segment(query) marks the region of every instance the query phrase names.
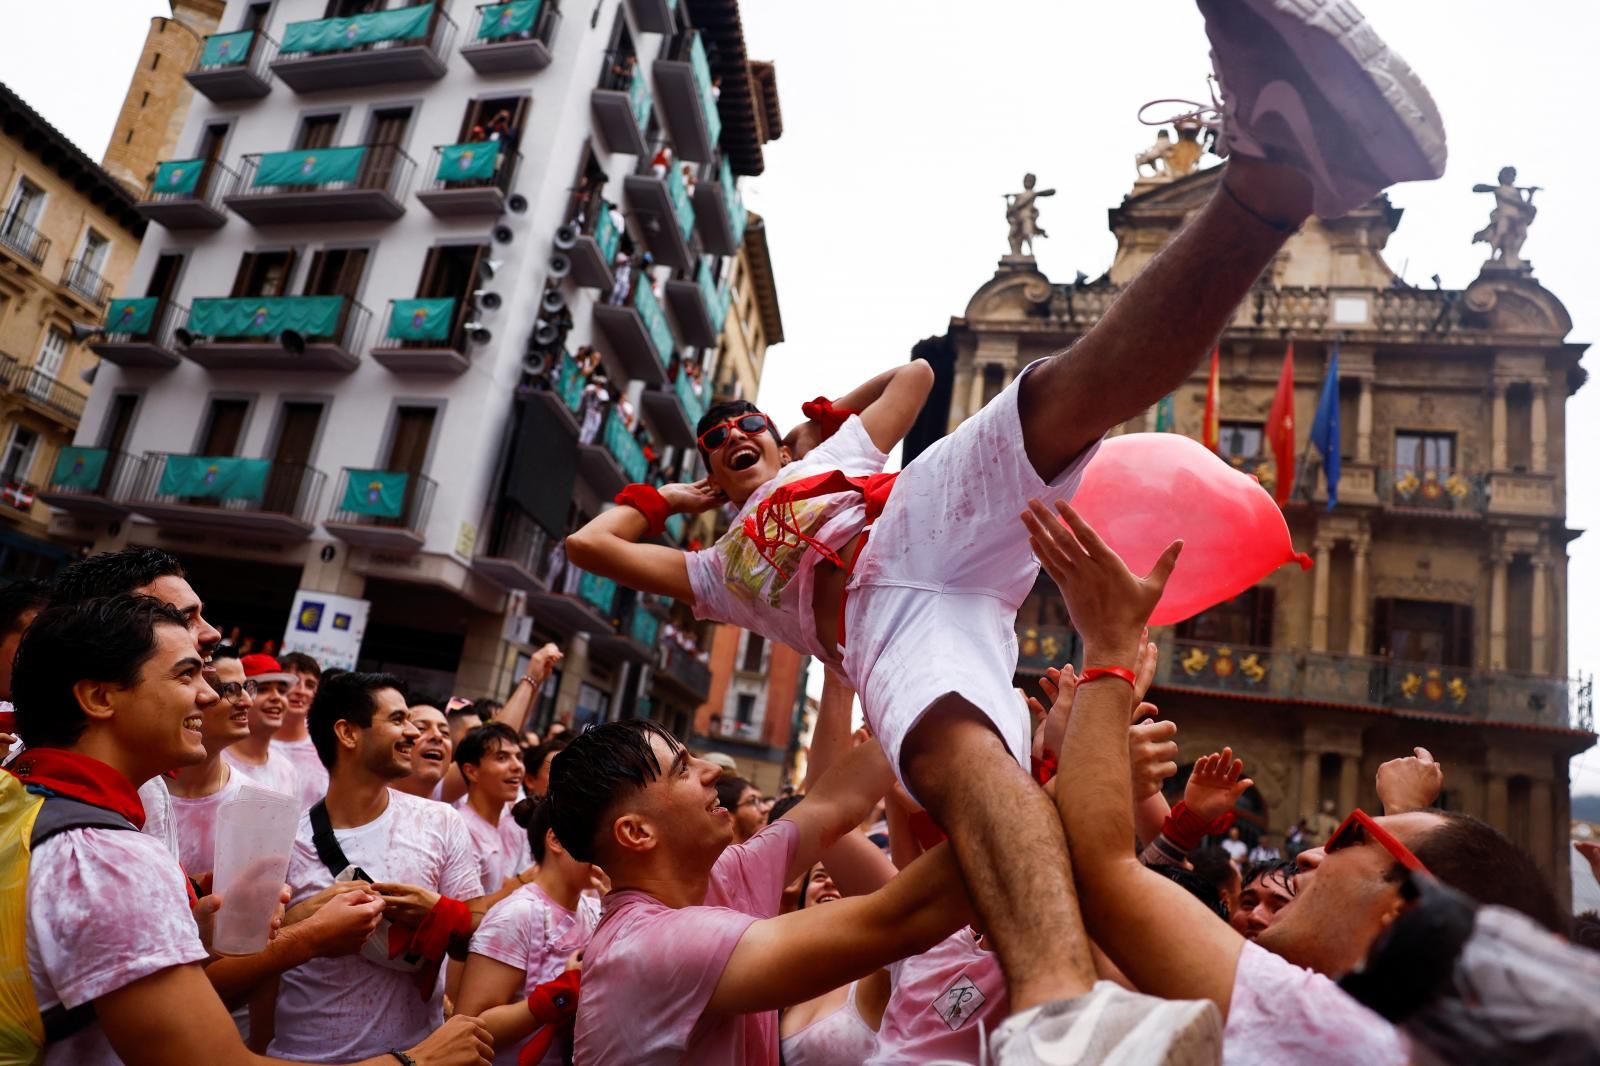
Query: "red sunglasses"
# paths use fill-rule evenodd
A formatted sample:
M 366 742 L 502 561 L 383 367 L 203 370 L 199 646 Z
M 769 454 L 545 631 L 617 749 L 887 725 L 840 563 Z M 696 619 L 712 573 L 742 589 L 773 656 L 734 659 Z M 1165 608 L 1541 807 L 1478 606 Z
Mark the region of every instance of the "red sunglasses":
M 771 420 L 762 412 L 748 412 L 735 418 L 725 420 L 709 428 L 697 438 L 701 449 L 709 453 L 717 451 L 731 439 L 731 427 L 736 427 L 747 436 L 754 436 L 769 430 L 776 432 Z
M 1363 810 L 1356 809 L 1347 818 L 1330 836 L 1324 846 L 1326 852 L 1331 853 L 1346 847 L 1363 844 L 1368 836 L 1380 845 L 1399 863 L 1412 872 L 1430 874 L 1427 868 L 1408 848 Z

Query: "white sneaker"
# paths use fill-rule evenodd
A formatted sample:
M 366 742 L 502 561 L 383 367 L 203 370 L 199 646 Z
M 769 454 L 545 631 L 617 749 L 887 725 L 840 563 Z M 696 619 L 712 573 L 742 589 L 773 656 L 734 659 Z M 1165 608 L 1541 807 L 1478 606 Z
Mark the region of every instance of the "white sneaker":
M 1405 180 L 1431 180 L 1443 174 L 1447 153 L 1443 123 L 1427 90 L 1403 60 L 1375 32 L 1349 0 L 1198 0 L 1212 46 L 1213 66 L 1222 91 L 1223 128 L 1215 151 L 1272 160 L 1299 169 L 1313 184 L 1315 214 L 1333 219 L 1360 207 L 1387 186 Z
M 1168 1000 L 1131 992 L 1102 980 L 1085 996 L 1046 1004 L 1009 1017 L 990 1037 L 985 1061 L 993 1066 L 1216 1066 L 1221 1060 L 1223 1022 L 1216 1005 L 1206 1000 Z

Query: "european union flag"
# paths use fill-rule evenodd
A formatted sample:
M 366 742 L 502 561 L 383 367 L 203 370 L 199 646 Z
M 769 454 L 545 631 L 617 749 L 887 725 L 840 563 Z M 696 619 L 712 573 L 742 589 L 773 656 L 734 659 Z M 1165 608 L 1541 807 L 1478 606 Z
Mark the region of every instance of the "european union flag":
M 1336 504 L 1341 471 L 1340 438 L 1338 347 L 1336 343 L 1329 355 L 1328 367 L 1310 434 L 1310 442 L 1321 453 L 1328 492 L 1328 510 L 1332 510 Z

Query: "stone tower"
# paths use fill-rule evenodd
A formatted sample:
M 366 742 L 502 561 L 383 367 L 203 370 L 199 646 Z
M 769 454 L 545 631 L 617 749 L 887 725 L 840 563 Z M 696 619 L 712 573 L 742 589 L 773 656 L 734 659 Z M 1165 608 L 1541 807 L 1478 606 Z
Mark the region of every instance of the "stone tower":
M 194 92 L 184 78 L 198 54 L 205 36 L 217 30 L 226 0 L 171 0 L 172 17 L 154 17 L 102 161 L 103 168 L 138 197 L 146 185 L 158 161 L 176 157 L 177 143 Z

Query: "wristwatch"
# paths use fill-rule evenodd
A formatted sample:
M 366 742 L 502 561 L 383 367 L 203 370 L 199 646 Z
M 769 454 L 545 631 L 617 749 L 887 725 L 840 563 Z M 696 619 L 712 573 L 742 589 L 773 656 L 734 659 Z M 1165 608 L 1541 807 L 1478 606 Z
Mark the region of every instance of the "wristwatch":
M 396 1050 L 392 1050 L 388 1053 L 399 1061 L 402 1066 L 417 1066 L 415 1060 L 404 1051 Z

